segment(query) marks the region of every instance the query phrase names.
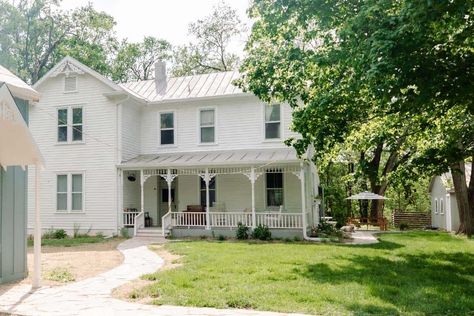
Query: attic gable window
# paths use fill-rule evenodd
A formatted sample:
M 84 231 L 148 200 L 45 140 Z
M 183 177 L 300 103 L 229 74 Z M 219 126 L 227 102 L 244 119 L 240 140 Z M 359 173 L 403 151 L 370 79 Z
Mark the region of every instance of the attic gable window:
M 73 92 L 77 91 L 77 77 L 75 76 L 67 76 L 65 77 L 64 86 L 64 92 Z

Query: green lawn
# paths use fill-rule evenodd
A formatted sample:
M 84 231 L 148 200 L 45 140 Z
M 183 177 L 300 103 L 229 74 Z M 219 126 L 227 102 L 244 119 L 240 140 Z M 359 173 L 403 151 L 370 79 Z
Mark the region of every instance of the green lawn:
M 106 239 L 102 237 L 90 236 L 86 236 L 88 237 L 69 238 L 59 239 L 42 239 L 42 243 L 41 241 L 42 246 L 60 246 L 67 247 L 76 246 L 81 244 L 96 243 L 104 242 L 111 239 Z M 28 246 L 33 246 L 33 240 L 29 239 L 28 242 Z
M 432 315 L 466 315 L 474 312 L 474 241 L 451 236 L 445 233 L 412 232 L 400 234 L 381 235 L 381 243 L 374 245 L 356 246 L 325 244 L 220 242 L 198 241 L 168 243 L 167 249 L 182 256 L 183 267 L 143 276 L 157 282 L 131 294 L 135 297 L 145 296 L 153 297 L 153 303 L 224 308 L 246 308 L 285 312 L 298 312 L 314 314 Z

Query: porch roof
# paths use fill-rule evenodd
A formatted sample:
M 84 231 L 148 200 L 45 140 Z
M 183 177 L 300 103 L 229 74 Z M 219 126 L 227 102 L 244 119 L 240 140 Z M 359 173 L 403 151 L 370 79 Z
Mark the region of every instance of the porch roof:
M 301 161 L 297 156 L 296 151 L 292 148 L 280 148 L 278 149 L 250 149 L 238 150 L 216 151 L 186 152 L 180 153 L 172 153 L 154 154 L 140 155 L 120 164 L 119 168 L 127 169 L 136 168 L 169 168 L 207 166 L 218 166 L 257 165 L 279 163 L 297 163 Z

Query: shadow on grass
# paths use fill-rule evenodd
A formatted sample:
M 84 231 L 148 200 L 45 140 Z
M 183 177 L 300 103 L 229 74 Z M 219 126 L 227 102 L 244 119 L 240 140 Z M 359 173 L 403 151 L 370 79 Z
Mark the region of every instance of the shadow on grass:
M 353 255 L 346 258 L 346 264 L 342 266 L 332 267 L 325 263 L 310 264 L 300 271 L 301 275 L 317 283 L 341 284 L 351 282 L 355 282 L 365 287 L 370 295 L 393 306 L 388 308 L 374 305 L 365 305 L 354 302 L 345 306 L 349 310 L 357 314 L 397 315 L 406 313 L 438 315 L 459 314 L 468 314 L 474 312 L 474 287 L 472 281 L 474 273 L 474 254 L 461 252 L 447 253 L 438 251 L 429 254 L 423 253 L 418 255 L 402 254 L 395 258 L 389 258 L 378 256 Z M 393 247 L 392 242 L 384 247 Z

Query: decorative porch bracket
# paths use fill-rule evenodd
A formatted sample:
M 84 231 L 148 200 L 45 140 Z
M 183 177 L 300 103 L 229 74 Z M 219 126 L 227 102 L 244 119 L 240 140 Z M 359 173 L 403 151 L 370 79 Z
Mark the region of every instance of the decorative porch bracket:
M 179 175 L 171 173 L 171 169 L 167 169 L 167 173 L 165 174 L 158 174 L 167 182 L 168 190 L 168 212 L 171 212 L 171 202 L 172 197 L 171 192 L 171 187 L 173 180 Z
M 210 207 L 209 184 L 212 179 L 218 174 L 214 173 L 210 173 L 208 167 L 207 169 L 206 167 L 204 175 L 203 173 L 199 173 L 199 175 L 203 180 L 205 182 L 206 188 L 206 229 L 210 229 L 210 213 L 209 215 Z
M 256 228 L 256 218 L 255 199 L 255 183 L 259 177 L 264 173 L 260 172 L 255 172 L 255 168 L 251 166 L 251 169 L 249 173 L 244 173 L 245 176 L 247 176 L 251 183 L 252 204 L 252 228 Z

